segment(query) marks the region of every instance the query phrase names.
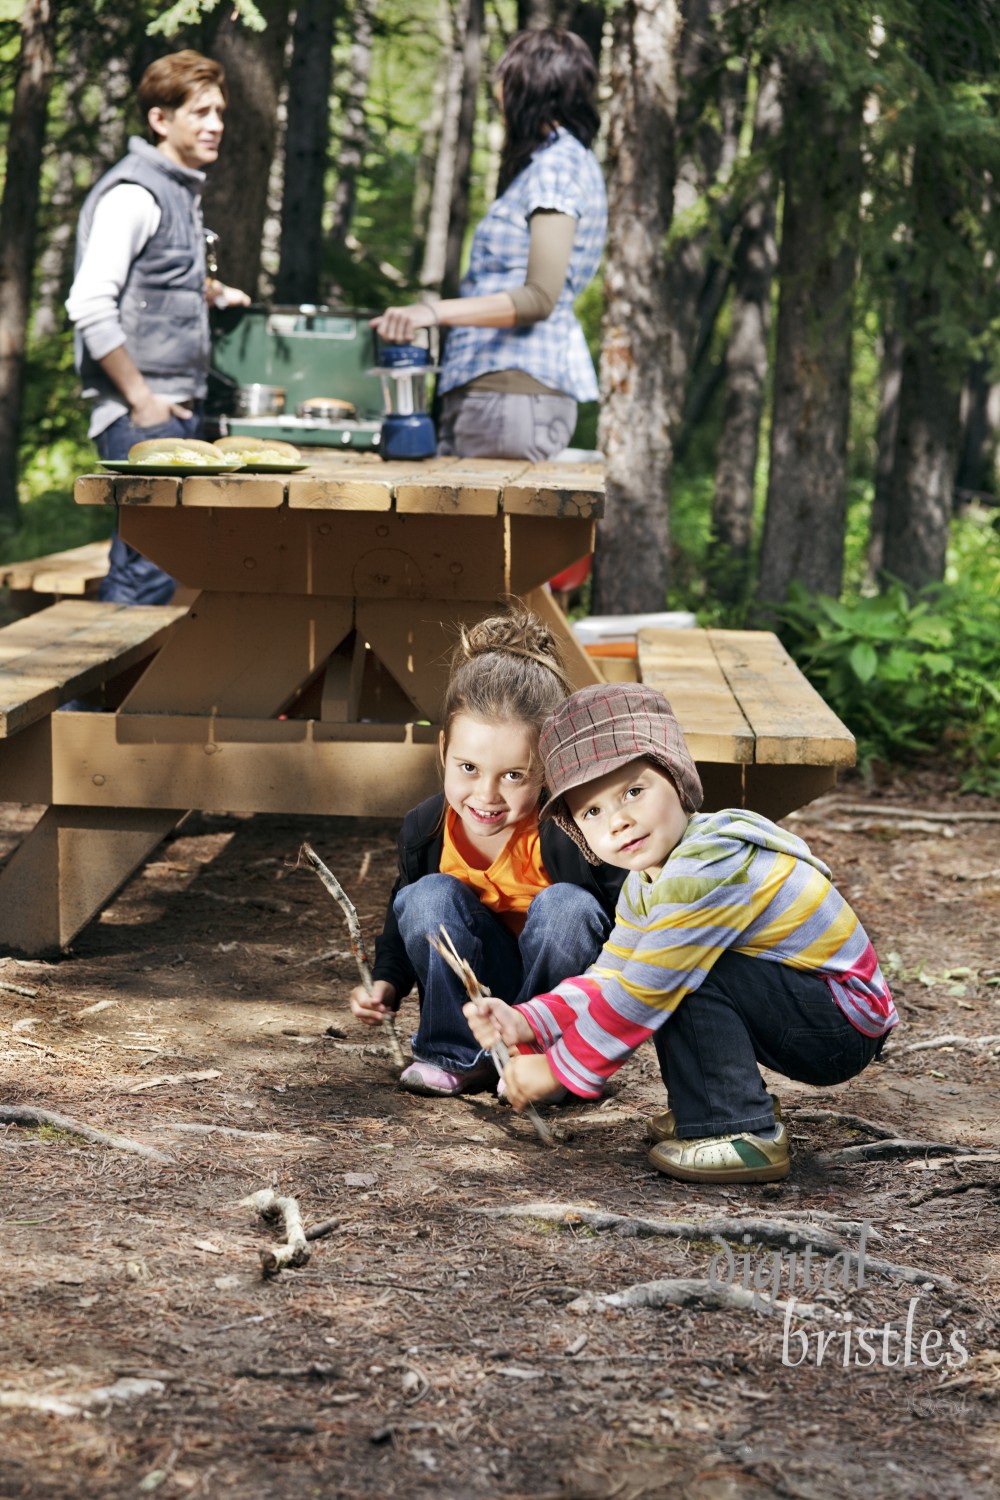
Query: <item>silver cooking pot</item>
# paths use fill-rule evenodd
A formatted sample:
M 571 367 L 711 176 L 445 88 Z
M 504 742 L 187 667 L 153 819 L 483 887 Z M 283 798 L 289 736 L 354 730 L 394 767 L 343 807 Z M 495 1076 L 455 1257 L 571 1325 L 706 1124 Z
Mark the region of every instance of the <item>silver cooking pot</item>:
M 286 393 L 284 388 L 260 383 L 244 384 L 235 387 L 233 416 L 250 417 L 280 415 L 284 410 Z

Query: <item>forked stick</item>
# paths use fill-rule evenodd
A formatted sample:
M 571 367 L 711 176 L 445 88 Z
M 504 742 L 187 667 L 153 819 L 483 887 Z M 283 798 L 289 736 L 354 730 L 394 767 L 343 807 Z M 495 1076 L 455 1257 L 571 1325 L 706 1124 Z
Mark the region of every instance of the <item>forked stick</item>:
M 353 953 L 364 988 L 368 994 L 372 994 L 373 984 L 370 967 L 364 945 L 360 924 L 355 907 L 336 878 L 307 842 L 301 845 L 301 853 L 314 869 L 325 888 L 340 906 L 346 919 Z M 394 1016 L 387 1015 L 382 1018 L 382 1025 L 394 1063 L 401 1068 L 405 1066 L 405 1058 L 396 1029 Z
M 461 980 L 470 999 L 476 1004 L 489 997 L 489 991 L 480 983 L 468 961 L 461 957 L 443 924 L 440 928 L 441 938 L 428 934 L 428 942 Z M 533 1105 L 528 1103 L 524 1112 L 530 1120 L 540 1140 L 548 1146 L 555 1146 L 555 1139 Z M 512 1058 L 505 1042 L 499 1037 L 489 1052 L 500 1076 Z

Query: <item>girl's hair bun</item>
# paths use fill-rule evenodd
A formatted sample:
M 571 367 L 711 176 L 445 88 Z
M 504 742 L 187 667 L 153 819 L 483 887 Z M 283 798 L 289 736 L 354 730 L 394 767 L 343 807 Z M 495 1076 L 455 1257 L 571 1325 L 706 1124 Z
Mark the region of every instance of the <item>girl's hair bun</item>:
M 522 722 L 538 730 L 546 718 L 573 691 L 557 637 L 543 619 L 516 601 L 503 611 L 470 625 L 462 625 L 452 658 L 450 678 L 443 705 L 442 719 L 446 741 L 456 715 L 466 713 L 488 722 Z

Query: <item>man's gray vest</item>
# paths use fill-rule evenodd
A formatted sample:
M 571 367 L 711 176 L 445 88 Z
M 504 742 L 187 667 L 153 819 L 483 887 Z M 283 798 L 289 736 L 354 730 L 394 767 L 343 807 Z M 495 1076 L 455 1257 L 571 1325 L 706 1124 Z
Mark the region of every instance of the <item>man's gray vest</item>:
M 119 311 L 127 350 L 153 391 L 189 395 L 197 400 L 205 396 L 210 352 L 208 312 L 205 296 L 205 242 L 199 199 L 205 175 L 175 163 L 139 137 L 130 137 L 128 154 L 99 180 L 83 203 L 77 232 L 76 269 L 80 265 L 98 202 L 108 190 L 121 183 L 137 183 L 154 195 L 162 214 L 157 230 L 133 262 L 120 300 Z M 121 401 L 121 393 L 86 351 L 80 332 L 75 333 L 76 366 L 88 391 Z

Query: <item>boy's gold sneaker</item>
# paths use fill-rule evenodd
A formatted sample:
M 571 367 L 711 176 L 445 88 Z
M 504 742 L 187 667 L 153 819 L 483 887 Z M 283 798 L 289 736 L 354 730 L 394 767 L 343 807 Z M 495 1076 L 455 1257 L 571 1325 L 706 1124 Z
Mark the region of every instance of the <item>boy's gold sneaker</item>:
M 673 1110 L 669 1109 L 649 1118 L 647 1122 L 647 1138 L 654 1144 L 662 1141 L 674 1139 L 676 1132 L 676 1122 Z M 782 1118 L 780 1099 L 776 1094 L 769 1094 L 772 1105 L 775 1122 L 780 1122 Z
M 772 1140 L 747 1133 L 685 1140 L 675 1139 L 662 1141 L 649 1150 L 648 1160 L 657 1171 L 681 1181 L 712 1183 L 765 1183 L 784 1179 L 791 1169 L 787 1133 L 783 1124 L 778 1122 L 776 1137 Z

